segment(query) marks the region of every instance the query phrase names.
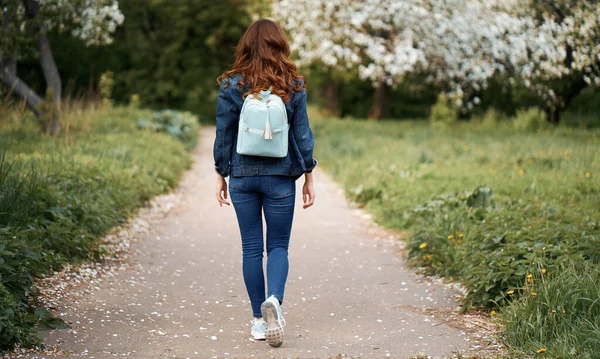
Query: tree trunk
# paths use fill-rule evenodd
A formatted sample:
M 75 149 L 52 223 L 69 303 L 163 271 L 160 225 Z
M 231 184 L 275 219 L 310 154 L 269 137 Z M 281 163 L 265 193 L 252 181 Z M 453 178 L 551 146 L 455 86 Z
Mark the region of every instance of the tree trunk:
M 339 96 L 340 86 L 338 81 L 330 77 L 322 89 L 322 95 L 325 101 L 325 109 L 328 114 L 332 116 L 338 117 L 340 114 L 340 101 Z
M 386 84 L 384 80 L 380 80 L 377 85 L 375 92 L 374 100 L 373 105 L 369 113 L 369 119 L 381 119 L 389 116 L 390 86 Z
M 584 81 L 583 76 L 580 76 L 571 81 L 570 85 L 561 95 L 563 102 L 554 106 L 545 108 L 545 112 L 547 121 L 555 125 L 558 125 L 560 121 L 560 116 L 562 111 L 566 110 L 574 98 L 582 92 L 587 86 L 586 82 Z
M 10 72 L 12 75 L 16 76 L 17 74 L 17 64 L 14 58 L 12 56 L 8 58 L 6 63 L 5 66 L 6 70 Z
M 546 107 L 545 112 L 546 118 L 548 122 L 554 125 L 558 125 L 560 121 L 560 115 L 561 111 L 559 107 Z
M 59 135 L 60 127 L 60 118 L 62 94 L 62 81 L 46 34 L 46 30 L 43 24 L 38 29 L 38 48 L 41 67 L 45 78 L 47 88 L 46 91 L 46 101 L 51 102 L 50 111 L 47 111 L 46 115 L 42 122 L 44 125 L 44 130 L 55 136 Z M 25 8 L 27 17 L 31 19 L 36 18 L 39 13 L 39 4 L 37 0 L 21 0 Z
M 25 100 L 28 107 L 39 117 L 43 117 L 43 112 L 41 108 L 42 100 L 30 87 L 21 80 L 18 77 L 8 66 L 2 63 L 0 58 L 0 81 L 8 87 L 10 92 L 13 92 Z
M 49 116 L 50 128 L 46 128 L 46 131 L 50 132 L 53 136 L 58 136 L 60 129 L 60 119 L 62 95 L 62 81 L 56 65 L 48 39 L 44 32 L 39 37 L 39 48 L 40 64 L 43 71 L 47 86 L 46 92 L 47 96 L 46 101 L 52 101 L 52 111 L 48 114 Z
M 4 51 L 0 51 L 0 81 L 9 88 L 9 93 L 14 93 L 23 99 L 27 105 L 38 117 L 42 116 L 42 108 L 41 110 L 42 99 L 25 83 L 17 76 L 17 65 L 13 53 Z M 9 27 L 12 20 L 9 11 L 6 11 L 4 1 L 0 0 L 0 11 L 3 10 L 3 29 L 5 34 L 9 31 Z

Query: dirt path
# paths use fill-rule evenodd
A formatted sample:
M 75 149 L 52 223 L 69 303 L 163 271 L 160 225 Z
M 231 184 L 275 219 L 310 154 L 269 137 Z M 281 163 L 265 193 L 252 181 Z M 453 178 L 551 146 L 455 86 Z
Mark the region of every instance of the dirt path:
M 467 349 L 470 344 L 463 330 L 448 325 L 437 309 L 455 308 L 454 291 L 417 276 L 404 264 L 399 252 L 399 242 L 371 225 L 365 215 L 349 206 L 338 186 L 318 168 L 315 173 L 317 197 L 316 205 L 308 210 L 301 209 L 301 197 L 297 196 L 296 216 L 291 239 L 289 277 L 284 307 L 288 324 L 283 347 L 275 349 L 262 342 L 253 342 L 249 337 L 251 314 L 241 275 L 241 245 L 233 208 L 219 208 L 213 196 L 215 174 L 213 170 L 212 149 L 214 128 L 202 129 L 200 145 L 193 153 L 195 165 L 185 176 L 178 190 L 183 200 L 170 214 L 156 223 L 142 240 L 134 244 L 129 267 L 104 280 L 93 291 L 60 304 L 59 312 L 66 312 L 65 319 L 73 323 L 70 330 L 49 331 L 44 334 L 48 344 L 58 343 L 67 353 L 55 357 L 109 358 L 125 356 L 133 358 L 326 358 L 343 354 L 349 357 L 374 358 L 403 358 L 420 353 L 436 357 Z M 302 178 L 297 187 L 301 190 Z

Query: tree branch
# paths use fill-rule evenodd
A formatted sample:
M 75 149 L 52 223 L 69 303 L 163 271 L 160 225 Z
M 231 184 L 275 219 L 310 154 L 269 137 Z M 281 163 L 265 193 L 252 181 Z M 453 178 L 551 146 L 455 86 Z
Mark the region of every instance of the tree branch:
M 25 83 L 13 72 L 0 60 L 0 81 L 8 87 L 10 92 L 13 92 L 25 100 L 28 107 L 38 116 L 44 115 L 40 108 L 41 107 L 42 99 Z
M 544 2 L 547 4 L 557 17 L 560 23 L 564 22 L 565 16 L 561 9 L 555 4 L 555 0 L 549 0 Z

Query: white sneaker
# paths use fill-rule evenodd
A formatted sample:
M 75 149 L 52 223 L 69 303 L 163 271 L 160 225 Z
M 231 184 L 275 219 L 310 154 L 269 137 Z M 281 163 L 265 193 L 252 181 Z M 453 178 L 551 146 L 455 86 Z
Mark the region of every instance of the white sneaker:
M 283 329 L 286 324 L 282 314 L 282 311 L 278 299 L 271 295 L 261 306 L 261 312 L 266 323 L 266 340 L 269 345 L 273 347 L 278 347 L 282 345 L 283 341 L 284 331 Z
M 265 338 L 265 334 L 267 326 L 265 321 L 258 321 L 254 318 L 252 321 L 253 327 L 252 325 L 251 333 L 252 337 L 256 340 L 264 340 Z

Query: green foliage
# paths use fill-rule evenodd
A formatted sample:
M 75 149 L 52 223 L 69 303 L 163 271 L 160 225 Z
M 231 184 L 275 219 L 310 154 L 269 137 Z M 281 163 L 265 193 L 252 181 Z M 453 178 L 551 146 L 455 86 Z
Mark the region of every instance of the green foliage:
M 551 128 L 551 126 L 546 119 L 545 116 L 539 108 L 530 108 L 518 110 L 516 115 L 513 119 L 512 122 L 515 129 L 521 131 L 539 131 Z
M 588 88 L 575 98 L 566 111 L 563 116 L 562 122 L 567 125 L 572 127 L 587 128 L 595 128 L 600 127 L 600 91 L 592 88 Z
M 199 127 L 198 119 L 190 113 L 185 113 L 168 110 L 154 112 L 151 120 L 138 120 L 138 127 L 151 129 L 156 132 L 163 132 L 172 136 L 182 142 L 187 150 L 191 150 L 195 146 Z
M 321 107 L 327 107 L 332 100 L 327 96 L 328 92 L 336 94 L 339 102 L 338 115 L 343 118 L 349 117 L 354 118 L 367 118 L 374 101 L 374 88 L 372 82 L 360 79 L 356 68 L 341 73 L 333 71 L 329 67 L 316 63 L 299 71 L 307 78 L 309 101 Z M 409 119 L 417 117 L 428 117 L 431 107 L 436 101 L 437 91 L 432 86 L 427 84 L 422 75 L 412 75 L 396 87 L 390 90 L 389 113 L 389 118 L 402 119 Z
M 406 218 L 415 230 L 409 240 L 409 255 L 412 264 L 431 274 L 440 274 L 460 280 L 468 287 L 469 292 L 464 302 L 466 309 L 472 305 L 491 307 L 501 305 L 513 298 L 504 294 L 520 287 L 525 276 L 540 265 L 552 269 L 566 261 L 581 262 L 586 258 L 600 257 L 599 239 L 600 227 L 597 223 L 582 223 L 574 228 L 569 224 L 573 219 L 560 214 L 557 210 L 548 204 L 540 203 L 533 196 L 520 203 L 509 199 L 496 203 L 492 201 L 489 188 L 481 187 L 471 193 L 439 196 L 423 205 L 415 207 Z M 421 249 L 423 243 L 428 245 Z
M 132 94 L 130 97 L 129 102 L 129 106 L 136 109 L 140 107 L 140 100 L 139 95 L 135 94 Z
M 0 351 L 12 348 L 16 342 L 25 347 L 33 347 L 41 344 L 41 339 L 37 334 L 34 328 L 34 322 L 27 313 L 25 307 L 22 302 L 15 299 L 2 283 L 0 283 Z
M 458 108 L 454 105 L 453 101 L 448 98 L 445 94 L 441 93 L 438 97 L 437 101 L 431 109 L 431 111 L 429 119 L 431 124 L 434 129 L 445 129 L 452 125 L 456 123 L 458 119 Z
M 469 291 L 463 302 L 464 308 L 508 306 L 522 295 L 528 275 L 544 268 L 554 275 L 569 263 L 599 265 L 600 251 L 600 188 L 597 179 L 600 174 L 600 132 L 592 130 L 559 129 L 535 132 L 516 130 L 510 121 L 499 122 L 493 131 L 476 123 L 458 122 L 445 131 L 434 131 L 423 122 L 367 121 L 317 119 L 313 117 L 311 124 L 316 137 L 316 158 L 346 189 L 347 195 L 371 212 L 382 225 L 398 229 L 408 229 L 407 244 L 409 262 L 423 272 L 443 276 L 463 283 Z M 564 330 L 561 335 L 570 337 L 584 349 L 583 337 Z M 597 316 L 586 316 L 587 320 L 598 321 Z M 581 287 L 572 283 L 573 291 Z
M 182 143 L 166 135 L 137 129 L 136 118 L 149 117 L 150 112 L 126 108 L 110 108 L 90 114 L 80 113 L 71 125 L 69 135 L 63 138 L 41 137 L 34 126 L 23 126 L 17 129 L 0 127 L 0 141 L 3 152 L 0 162 L 0 333 L 0 349 L 6 349 L 18 344 L 30 346 L 40 342 L 33 332 L 33 323 L 56 328 L 62 326 L 61 321 L 42 311 L 30 312 L 27 307 L 30 298 L 35 296 L 34 278 L 60 268 L 64 263 L 98 259 L 101 255 L 100 239 L 115 226 L 125 222 L 132 213 L 155 195 L 168 191 L 176 185 L 183 171 L 189 164 L 189 158 Z M 188 143 L 195 141 L 187 138 Z
M 181 0 L 159 1 L 132 0 L 119 3 L 126 19 L 119 33 L 116 34 L 115 43 L 109 50 L 113 56 L 111 69 L 116 72 L 114 97 L 123 102 L 133 93 L 139 94 L 143 106 L 149 106 L 155 108 L 174 108 L 192 111 L 200 116 L 203 121 L 213 120 L 216 106 L 217 91 L 216 78 L 233 63 L 233 57 L 235 46 L 251 20 L 244 7 L 246 2 L 241 0 L 231 1 L 193 1 Z
M 117 104 L 126 104 L 134 93 L 138 95 L 142 106 L 156 109 L 173 108 L 191 111 L 205 122 L 214 122 L 218 87 L 215 79 L 233 63 L 235 47 L 239 39 L 252 20 L 248 11 L 257 11 L 265 6 L 258 1 L 234 0 L 230 1 L 146 0 L 119 1 L 119 6 L 125 17 L 124 23 L 118 28 L 112 45 L 97 47 L 86 47 L 84 42 L 54 31 L 50 35 L 57 64 L 63 78 L 65 95 L 78 96 L 98 87 L 100 76 L 108 70 L 114 72 L 114 87 L 111 96 Z M 25 81 L 38 91 L 44 88 L 43 76 L 40 72 L 37 59 L 32 55 L 19 60 L 19 72 Z
M 538 349 L 545 348 L 548 356 L 554 358 L 595 358 L 600 351 L 600 285 L 600 266 L 596 263 L 585 262 L 576 264 L 571 263 L 548 271 L 544 267 L 536 268 L 522 285 L 518 292 L 519 298 L 503 311 L 502 320 L 506 326 L 504 335 L 507 344 L 516 351 L 527 354 L 534 354 Z
M 114 74 L 111 70 L 107 70 L 102 74 L 100 78 L 99 85 L 100 95 L 105 106 L 112 106 L 112 96 L 114 85 Z
M 490 107 L 484 112 L 482 116 L 474 116 L 472 119 L 473 124 L 478 127 L 483 129 L 490 130 L 494 129 L 504 121 L 506 120 L 506 115 L 492 107 Z
M 252 16 L 253 20 L 261 19 L 264 18 L 268 18 L 271 14 L 272 1 L 267 0 L 246 0 L 245 3 L 246 12 Z

